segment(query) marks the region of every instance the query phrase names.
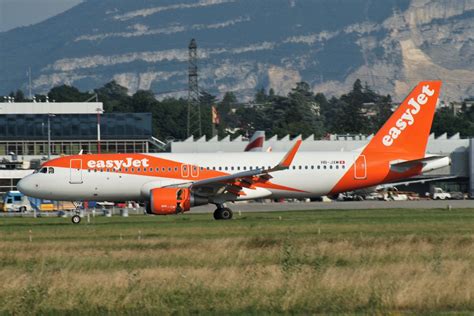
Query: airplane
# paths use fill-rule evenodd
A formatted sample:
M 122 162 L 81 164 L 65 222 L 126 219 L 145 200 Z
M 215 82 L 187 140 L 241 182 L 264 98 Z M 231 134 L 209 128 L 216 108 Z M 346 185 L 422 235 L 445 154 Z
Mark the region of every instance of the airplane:
M 268 152 L 214 153 L 181 153 L 89 154 L 66 156 L 47 161 L 34 173 L 23 178 L 17 185 L 18 189 L 27 196 L 56 200 L 72 200 L 117 201 L 132 200 L 145 202 L 147 213 L 159 215 L 177 214 L 188 211 L 195 206 L 215 203 L 214 219 L 219 220 L 231 220 L 233 213 L 224 203 L 236 201 L 269 198 L 312 198 L 365 188 L 406 179 L 427 171 L 447 166 L 450 162 L 448 157 L 425 154 L 426 147 L 441 86 L 441 81 L 424 81 L 419 83 L 364 148 L 355 151 L 335 152 L 298 152 L 302 140 L 297 140 L 290 150 L 282 157 L 284 153 Z M 74 223 L 80 222 L 80 216 L 72 218 Z
M 250 152 L 248 151 L 254 152 L 258 152 L 263 150 L 263 144 L 265 140 L 265 131 L 255 131 L 244 150 L 246 152 Z

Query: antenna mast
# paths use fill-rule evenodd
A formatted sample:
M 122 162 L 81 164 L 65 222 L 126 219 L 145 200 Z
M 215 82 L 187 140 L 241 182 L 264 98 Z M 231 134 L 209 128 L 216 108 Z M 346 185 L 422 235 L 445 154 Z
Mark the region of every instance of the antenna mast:
M 201 137 L 202 133 L 201 124 L 200 105 L 199 98 L 198 77 L 197 60 L 197 45 L 195 39 L 192 39 L 188 47 L 189 51 L 188 72 L 188 102 L 187 125 L 187 137 L 194 136 Z

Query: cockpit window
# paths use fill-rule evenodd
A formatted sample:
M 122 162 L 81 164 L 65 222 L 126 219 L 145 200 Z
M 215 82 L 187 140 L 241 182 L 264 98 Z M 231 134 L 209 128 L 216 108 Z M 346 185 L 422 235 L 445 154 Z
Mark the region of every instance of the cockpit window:
M 41 168 L 39 172 L 42 173 L 47 173 L 47 169 L 48 168 L 44 167 L 42 168 Z
M 54 174 L 54 168 L 53 167 L 49 167 L 48 169 L 48 173 L 50 174 Z

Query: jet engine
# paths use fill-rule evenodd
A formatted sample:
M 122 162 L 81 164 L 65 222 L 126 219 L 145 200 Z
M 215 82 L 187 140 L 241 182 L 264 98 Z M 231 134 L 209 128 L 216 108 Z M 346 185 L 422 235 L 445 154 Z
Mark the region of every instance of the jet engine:
M 147 202 L 147 214 L 166 215 L 182 213 L 190 210 L 191 206 L 203 205 L 208 203 L 207 199 L 201 198 L 196 199 L 188 188 L 155 188 L 150 191 L 150 199 L 148 204 Z

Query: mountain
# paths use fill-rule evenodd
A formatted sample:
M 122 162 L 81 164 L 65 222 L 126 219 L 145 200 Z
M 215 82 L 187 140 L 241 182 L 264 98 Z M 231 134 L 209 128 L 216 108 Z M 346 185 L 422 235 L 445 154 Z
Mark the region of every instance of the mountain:
M 420 79 L 441 79 L 445 82 L 442 99 L 455 100 L 474 95 L 474 0 L 208 0 L 88 0 L 63 13 L 38 24 L 0 33 L 0 94 L 19 88 L 28 91 L 27 69 L 31 66 L 33 91 L 37 93 L 47 91 L 53 86 L 65 83 L 87 90 L 98 87 L 113 79 L 133 92 L 139 89 L 151 89 L 160 97 L 171 95 L 186 95 L 188 46 L 190 39 L 195 37 L 198 47 L 199 87 L 215 95 L 233 90 L 241 98 L 251 98 L 259 87 L 272 88 L 278 93 L 285 94 L 300 80 L 306 81 L 317 91 L 337 95 L 347 91 L 357 77 L 381 93 L 391 94 L 399 102 Z

